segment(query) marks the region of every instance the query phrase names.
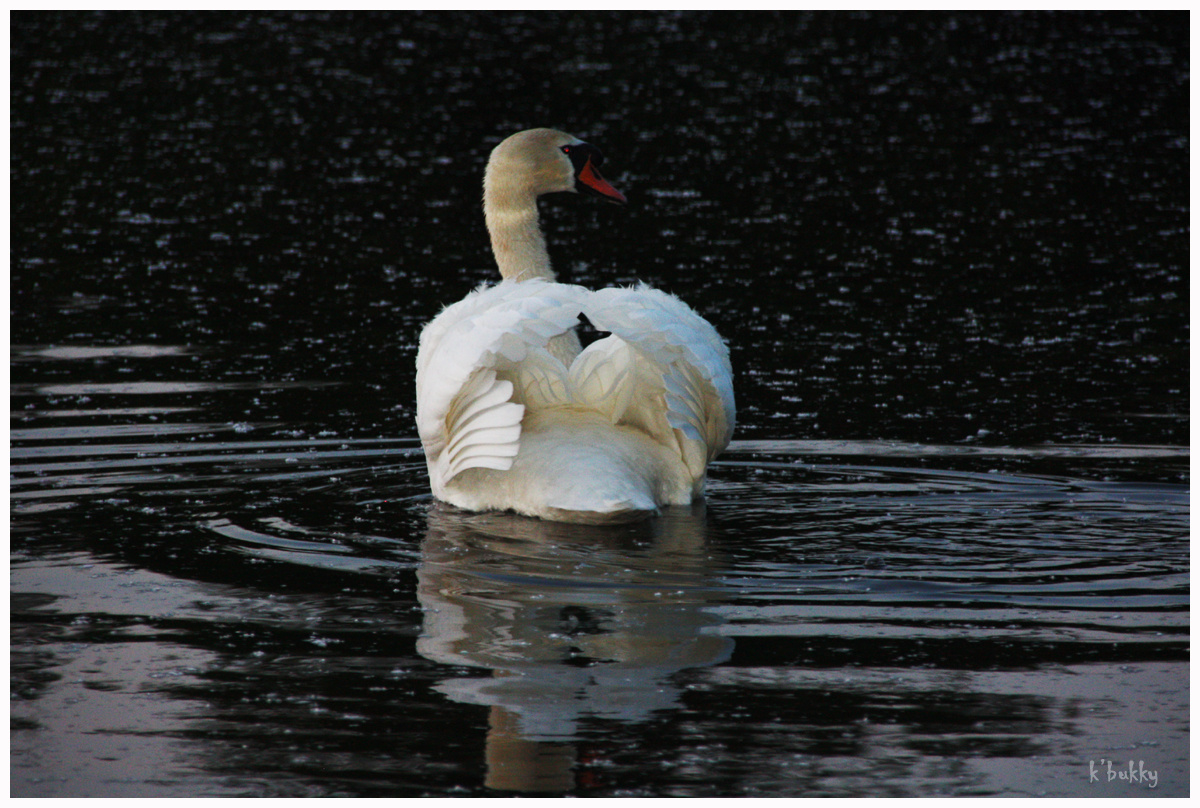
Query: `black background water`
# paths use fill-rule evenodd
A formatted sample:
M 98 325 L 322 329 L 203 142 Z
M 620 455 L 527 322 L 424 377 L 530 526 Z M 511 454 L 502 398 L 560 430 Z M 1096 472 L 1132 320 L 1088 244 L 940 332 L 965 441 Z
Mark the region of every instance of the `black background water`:
M 12 379 L 13 795 L 502 793 L 529 788 L 589 795 L 1187 793 L 1188 18 L 1180 14 L 16 14 L 12 17 L 11 298 Z M 542 204 L 553 255 L 563 278 L 594 286 L 643 280 L 683 296 L 730 340 L 740 405 L 737 441 L 714 472 L 706 514 L 676 515 L 617 537 L 431 510 L 413 422 L 413 364 L 420 325 L 493 272 L 478 200 L 488 150 L 511 131 L 543 124 L 584 136 L 606 151 L 606 176 L 631 199 L 627 210 L 566 196 Z M 1090 781 L 1090 763 L 1157 765 L 1160 784 Z

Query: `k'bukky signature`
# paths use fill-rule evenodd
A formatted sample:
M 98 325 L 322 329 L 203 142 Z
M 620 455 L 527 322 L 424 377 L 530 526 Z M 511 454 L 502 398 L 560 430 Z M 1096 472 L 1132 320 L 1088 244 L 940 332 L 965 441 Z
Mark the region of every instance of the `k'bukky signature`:
M 1147 770 L 1144 766 L 1144 761 L 1140 760 L 1136 761 L 1130 760 L 1125 767 L 1116 767 L 1113 760 L 1101 758 L 1098 767 L 1095 760 L 1089 760 L 1089 783 L 1102 782 L 1125 782 L 1145 784 L 1150 788 L 1155 788 L 1158 783 L 1158 775 L 1156 770 Z

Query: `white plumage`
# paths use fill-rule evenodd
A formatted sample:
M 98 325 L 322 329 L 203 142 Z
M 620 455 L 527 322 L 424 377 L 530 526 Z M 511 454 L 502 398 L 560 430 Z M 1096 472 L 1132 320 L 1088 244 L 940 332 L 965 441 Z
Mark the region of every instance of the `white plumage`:
M 625 199 L 597 174 L 598 151 L 565 133 L 543 129 L 517 133 L 498 146 L 490 158 L 485 186 L 485 211 L 503 282 L 489 288 L 482 287 L 446 309 L 422 331 L 417 363 L 418 428 L 426 454 L 432 490 L 437 498 L 468 510 L 506 510 L 559 521 L 590 522 L 624 521 L 649 515 L 662 505 L 685 504 L 703 493 L 707 463 L 728 445 L 735 421 L 732 377 L 727 348 L 713 327 L 677 298 L 646 286 L 595 291 L 554 281 L 536 213 L 536 196 L 555 191 L 585 190 L 620 202 Z M 581 313 L 608 335 L 581 350 L 575 331 Z

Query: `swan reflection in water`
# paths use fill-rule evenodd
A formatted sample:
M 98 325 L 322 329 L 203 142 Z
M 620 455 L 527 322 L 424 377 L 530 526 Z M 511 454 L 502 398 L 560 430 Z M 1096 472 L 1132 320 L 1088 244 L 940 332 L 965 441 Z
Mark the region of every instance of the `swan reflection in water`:
M 486 786 L 500 790 L 535 792 L 568 791 L 574 786 L 575 739 L 584 718 L 635 722 L 677 706 L 681 694 L 671 675 L 685 669 L 719 664 L 730 657 L 734 641 L 717 633 L 721 620 L 707 608 L 716 595 L 702 503 L 666 509 L 659 518 L 632 525 L 599 527 L 554 523 L 503 513 L 469 513 L 436 503 L 431 507 L 418 575 L 418 596 L 425 612 L 418 652 L 434 662 L 488 671 L 486 675 L 448 677 L 436 689 L 455 701 L 489 707 Z

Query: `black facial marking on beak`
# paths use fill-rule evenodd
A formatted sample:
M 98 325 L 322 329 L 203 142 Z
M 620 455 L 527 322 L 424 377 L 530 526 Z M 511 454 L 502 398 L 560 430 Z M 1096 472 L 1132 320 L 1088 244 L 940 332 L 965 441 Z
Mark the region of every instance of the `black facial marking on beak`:
M 626 198 L 600 175 L 597 168 L 603 161 L 603 156 L 599 149 L 586 142 L 563 145 L 561 148 L 571 161 L 574 171 L 576 190 L 610 200 L 622 204 L 626 204 Z

